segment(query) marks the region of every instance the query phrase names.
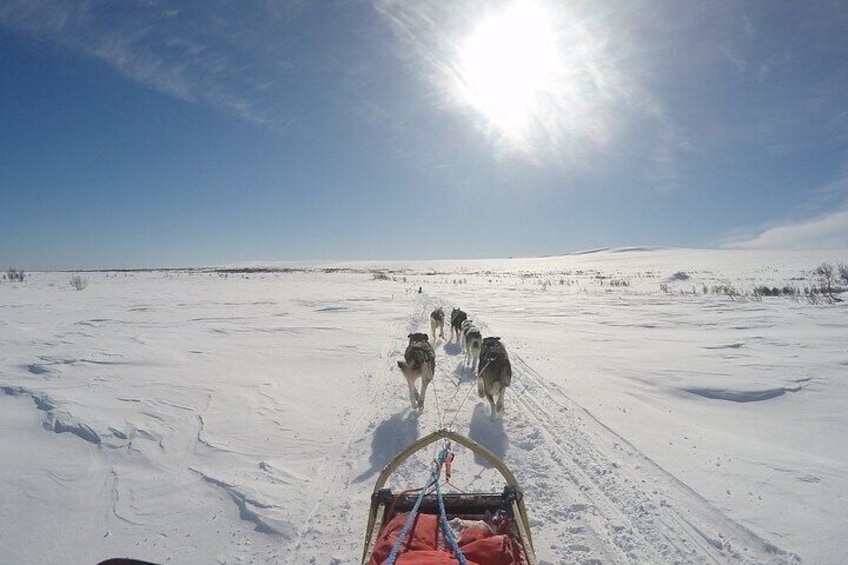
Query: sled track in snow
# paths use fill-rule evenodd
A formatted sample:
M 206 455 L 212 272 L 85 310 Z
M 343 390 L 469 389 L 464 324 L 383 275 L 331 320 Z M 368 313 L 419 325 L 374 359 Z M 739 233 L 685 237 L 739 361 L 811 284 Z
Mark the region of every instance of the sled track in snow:
M 793 554 L 783 552 L 725 516 L 695 492 L 660 467 L 574 402 L 555 385 L 547 382 L 517 354 L 511 353 L 513 368 L 513 386 L 507 399 L 516 407 L 505 418 L 516 417 L 519 410 L 550 452 L 550 461 L 576 490 L 577 499 L 568 507 L 568 512 L 553 513 L 554 517 L 568 521 L 585 521 L 593 531 L 587 531 L 583 524 L 566 529 L 572 540 L 564 545 L 569 551 L 569 560 L 575 560 L 574 552 L 582 553 L 581 563 L 631 562 L 640 563 L 719 563 L 724 564 L 797 563 L 801 560 Z
M 508 445 L 505 460 L 524 487 L 539 565 L 566 563 L 593 565 L 626 563 L 751 565 L 768 563 L 797 565 L 799 557 L 780 551 L 730 519 L 587 412 L 525 362 L 517 351 L 509 350 L 514 372 L 512 386 L 507 390 L 506 411 L 501 422 L 477 422 L 476 427 L 501 426 Z M 338 556 L 330 564 L 358 563 L 373 482 L 382 467 L 398 450 L 418 437 L 455 421 L 454 429 L 466 435 L 480 409 L 489 407 L 473 391 L 463 406 L 462 399 L 474 383 L 464 366 L 464 354 L 446 340 L 438 341 L 436 374 L 421 414 L 409 409 L 405 385 L 395 366 L 406 345 L 406 334 L 417 330 L 429 333 L 428 312 L 439 303 L 424 295 L 414 300 L 413 312 L 391 324 L 380 357 L 364 379 L 366 384 L 348 416 L 349 432 L 335 442 L 333 451 L 324 458 L 309 492 L 311 509 L 285 553 L 285 563 L 313 563 L 333 543 Z M 401 468 L 394 474 L 403 484 L 418 485 L 423 478 Z M 349 493 L 345 500 L 337 500 L 330 494 L 341 491 Z M 486 330 L 486 324 L 475 318 L 479 328 Z
M 371 464 L 370 472 L 356 476 L 356 464 L 374 458 L 372 445 L 369 453 L 370 440 L 381 424 L 397 415 L 397 402 L 401 393 L 406 396 L 404 380 L 392 371 L 406 344 L 406 334 L 418 330 L 415 326 L 420 316 L 414 312 L 405 319 L 391 323 L 382 349 L 383 353 L 372 366 L 365 362 L 360 371 L 363 384 L 362 394 L 348 416 L 348 432 L 336 442 L 335 447 L 324 459 L 315 476 L 317 484 L 308 492 L 312 502 L 308 513 L 298 529 L 298 534 L 285 553 L 285 564 L 318 563 L 314 560 L 324 554 L 330 539 L 337 543 L 338 556 L 330 565 L 359 562 L 373 481 L 380 469 Z M 347 500 L 336 500 L 331 496 L 340 482 L 351 495 Z

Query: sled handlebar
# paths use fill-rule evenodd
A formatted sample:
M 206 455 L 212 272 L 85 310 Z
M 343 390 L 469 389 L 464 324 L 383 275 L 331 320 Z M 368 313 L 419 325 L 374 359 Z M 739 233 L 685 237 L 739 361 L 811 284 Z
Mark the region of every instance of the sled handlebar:
M 383 469 L 377 479 L 373 492 L 377 494 L 384 486 L 388 479 L 403 461 L 409 458 L 412 454 L 441 439 L 448 439 L 466 447 L 487 460 L 503 476 L 508 486 L 520 487 L 516 477 L 497 455 L 477 442 L 448 429 L 441 429 L 423 437 L 409 445 L 396 455 Z

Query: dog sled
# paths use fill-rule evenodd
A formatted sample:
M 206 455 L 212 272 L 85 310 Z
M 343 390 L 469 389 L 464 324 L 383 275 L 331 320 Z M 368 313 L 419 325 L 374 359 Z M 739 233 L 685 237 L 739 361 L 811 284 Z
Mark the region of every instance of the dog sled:
M 440 429 L 414 442 L 405 448 L 390 461 L 377 478 L 372 495 L 362 556 L 362 565 L 537 565 L 523 494 L 516 478 L 500 458 L 482 445 L 453 431 Z M 459 492 L 442 492 L 442 474 L 446 485 L 450 485 L 452 443 L 462 445 L 481 457 L 500 473 L 505 482 L 502 492 L 465 493 Z M 440 440 L 446 442 L 433 464 L 429 479 L 423 488 L 394 493 L 385 486 L 398 467 L 415 453 Z M 127 558 L 115 558 L 102 561 L 98 565 L 157 565 L 153 563 Z
M 379 475 L 372 494 L 361 565 L 433 565 L 437 564 L 482 565 L 537 565 L 523 495 L 514 475 L 499 457 L 480 444 L 450 430 L 443 429 L 432 433 L 407 446 L 390 461 Z M 452 443 L 464 446 L 490 463 L 503 477 L 505 484 L 502 492 L 474 493 L 442 492 L 441 474 L 445 475 L 444 484 L 449 484 L 453 456 Z M 434 461 L 429 480 L 423 488 L 394 493 L 384 485 L 402 463 L 415 453 L 440 440 L 444 440 L 445 446 Z

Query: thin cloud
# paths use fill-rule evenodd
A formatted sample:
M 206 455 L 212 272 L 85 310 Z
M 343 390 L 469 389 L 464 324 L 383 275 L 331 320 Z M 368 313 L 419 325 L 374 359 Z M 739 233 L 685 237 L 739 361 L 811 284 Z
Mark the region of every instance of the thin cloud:
M 723 247 L 728 248 L 751 249 L 848 249 L 848 205 L 840 210 L 827 212 L 815 217 L 793 221 L 767 228 L 758 234 L 724 242 Z
M 848 249 L 848 160 L 842 166 L 840 173 L 831 181 L 809 191 L 807 201 L 798 210 L 804 217 L 773 223 L 753 232 L 738 231 L 723 240 L 719 246 L 727 248 L 760 249 Z
M 6 0 L 0 7 L 0 29 L 7 28 L 102 61 L 129 79 L 187 102 L 209 104 L 253 123 L 284 127 L 291 119 L 279 105 L 280 89 L 269 88 L 269 77 L 279 78 L 286 70 L 285 45 L 277 36 L 280 29 L 291 22 L 303 8 L 304 2 L 270 2 L 249 8 L 215 1 L 203 2 L 200 8 L 163 9 L 157 2 L 121 3 L 121 11 L 99 2 L 70 3 L 59 0 Z
M 848 43 L 844 39 L 848 16 L 848 3 L 782 3 L 778 5 L 724 2 L 701 3 L 696 10 L 688 3 L 646 0 L 651 7 L 631 16 L 637 23 L 641 41 L 633 49 L 649 61 L 648 72 L 641 72 L 640 81 L 661 98 L 664 109 L 698 154 L 719 153 L 734 145 L 767 150 L 773 155 L 797 154 L 828 143 L 840 143 L 848 131 L 848 119 L 833 119 L 848 105 L 848 72 L 842 61 L 848 60 Z M 642 13 L 652 13 L 653 19 L 643 18 Z
M 431 99 L 439 101 L 443 110 L 465 117 L 479 129 L 481 136 L 492 144 L 496 154 L 520 155 L 542 166 L 560 165 L 570 169 L 590 169 L 598 165 L 598 160 L 616 154 L 631 157 L 638 147 L 644 162 L 654 164 L 648 176 L 658 178 L 666 188 L 677 183 L 677 152 L 683 148 L 683 140 L 660 102 L 639 79 L 632 54 L 627 51 L 627 42 L 613 39 L 629 35 L 616 28 L 622 23 L 605 20 L 603 8 L 594 13 L 579 13 L 580 9 L 590 10 L 589 5 L 579 8 L 559 2 L 536 2 L 549 16 L 560 56 L 554 72 L 523 128 L 501 128 L 475 104 L 461 56 L 463 43 L 486 18 L 517 3 L 464 1 L 446 3 L 438 1 L 403 2 L 396 0 L 373 0 L 374 6 L 394 32 L 399 47 L 398 56 L 429 90 Z

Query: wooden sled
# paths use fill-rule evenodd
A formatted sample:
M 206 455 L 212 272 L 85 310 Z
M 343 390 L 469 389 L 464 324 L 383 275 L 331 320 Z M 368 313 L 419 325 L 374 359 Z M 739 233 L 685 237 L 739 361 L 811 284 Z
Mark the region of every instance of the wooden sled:
M 453 431 L 443 429 L 432 433 L 412 443 L 394 457 L 382 471 L 376 481 L 372 496 L 361 565 L 371 565 L 385 563 L 384 555 L 388 536 L 393 535 L 388 530 L 401 522 L 404 515 L 414 511 L 415 504 L 421 498 L 410 536 L 414 535 L 420 516 L 426 516 L 422 523 L 436 523 L 440 511 L 437 493 L 427 492 L 423 496 L 418 492 L 395 494 L 385 487 L 387 480 L 405 460 L 418 451 L 439 440 L 446 440 L 464 446 L 490 463 L 502 476 L 506 483 L 501 493 L 462 493 L 450 492 L 440 493 L 448 522 L 458 518 L 464 523 L 491 524 L 494 516 L 497 524 L 498 546 L 509 547 L 511 553 L 503 562 L 525 565 L 537 565 L 523 495 L 514 475 L 498 456 L 480 444 Z M 422 551 L 419 558 L 411 558 L 415 548 L 407 543 L 405 560 L 410 563 L 428 563 L 427 551 Z M 441 471 L 436 471 L 437 482 Z M 449 547 L 440 550 L 451 552 Z M 439 535 L 436 530 L 435 535 L 437 541 Z M 461 553 L 466 551 L 460 546 Z

